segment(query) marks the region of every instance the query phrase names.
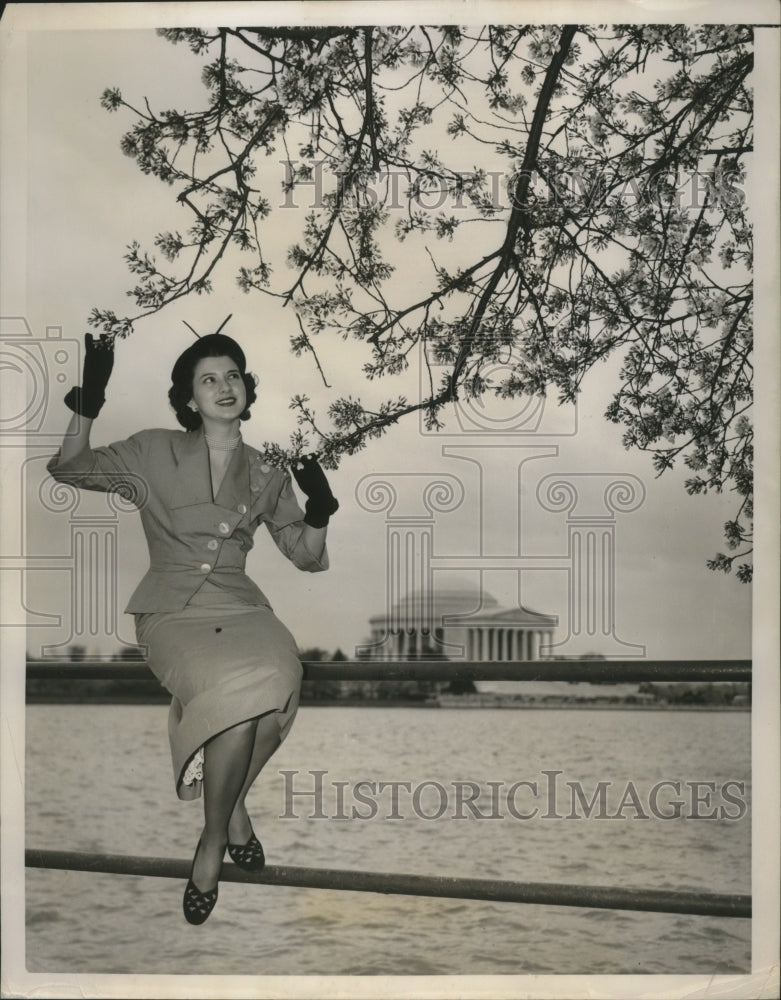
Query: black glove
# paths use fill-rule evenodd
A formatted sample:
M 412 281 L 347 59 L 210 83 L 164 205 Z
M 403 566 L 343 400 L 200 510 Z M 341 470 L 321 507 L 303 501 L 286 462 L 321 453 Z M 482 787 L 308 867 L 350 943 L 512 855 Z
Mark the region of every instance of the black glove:
M 65 404 L 74 412 L 89 418 L 97 417 L 105 401 L 105 392 L 114 364 L 114 353 L 113 340 L 103 333 L 97 342 L 88 332 L 85 336 L 85 354 L 82 378 L 82 385 L 71 388 L 65 397 Z
M 317 529 L 328 526 L 330 516 L 337 511 L 339 504 L 330 489 L 327 479 L 314 454 L 306 456 L 301 456 L 292 468 L 292 472 L 300 489 L 307 497 L 304 522 Z

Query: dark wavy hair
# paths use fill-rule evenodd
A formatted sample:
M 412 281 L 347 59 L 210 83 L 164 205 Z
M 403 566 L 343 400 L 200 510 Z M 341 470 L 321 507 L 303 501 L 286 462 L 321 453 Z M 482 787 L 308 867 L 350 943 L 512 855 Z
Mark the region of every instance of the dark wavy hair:
M 250 408 L 257 398 L 256 387 L 259 381 L 255 375 L 246 371 L 246 359 L 243 351 L 236 341 L 224 334 L 210 334 L 200 338 L 182 353 L 173 366 L 171 377 L 172 384 L 168 394 L 169 401 L 175 412 L 178 422 L 188 431 L 198 430 L 202 423 L 202 417 L 188 406 L 193 397 L 193 378 L 196 365 L 202 358 L 227 356 L 236 364 L 242 376 L 246 393 L 246 407 L 240 417 L 242 421 L 250 419 Z

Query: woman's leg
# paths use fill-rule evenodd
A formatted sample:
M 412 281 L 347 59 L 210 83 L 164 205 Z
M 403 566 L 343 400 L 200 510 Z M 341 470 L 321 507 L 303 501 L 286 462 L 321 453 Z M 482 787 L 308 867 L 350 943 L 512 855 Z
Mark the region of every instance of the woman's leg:
M 252 834 L 252 827 L 246 810 L 245 801 L 246 795 L 262 769 L 280 744 L 280 735 L 278 722 L 274 713 L 258 718 L 253 750 L 243 783 L 236 800 L 228 827 L 229 843 L 237 845 L 245 845 Z
M 228 823 L 244 784 L 253 755 L 258 719 L 250 719 L 221 733 L 209 741 L 204 747 L 204 775 L 203 784 L 204 826 L 199 848 L 195 856 L 192 879 L 197 889 L 202 892 L 207 892 L 214 888 L 218 881 L 228 836 Z

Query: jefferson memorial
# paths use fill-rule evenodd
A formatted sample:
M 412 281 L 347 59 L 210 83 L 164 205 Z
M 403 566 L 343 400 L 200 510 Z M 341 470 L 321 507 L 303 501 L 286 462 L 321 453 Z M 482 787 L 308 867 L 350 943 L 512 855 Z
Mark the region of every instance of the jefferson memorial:
M 558 623 L 558 617 L 537 612 L 521 606 L 502 609 L 493 596 L 473 587 L 457 586 L 450 580 L 446 588 L 412 592 L 393 603 L 385 613 L 374 615 L 369 620 L 372 637 L 361 646 L 361 655 L 372 660 L 397 660 L 439 657 L 455 660 L 536 660 L 550 657 L 554 630 Z

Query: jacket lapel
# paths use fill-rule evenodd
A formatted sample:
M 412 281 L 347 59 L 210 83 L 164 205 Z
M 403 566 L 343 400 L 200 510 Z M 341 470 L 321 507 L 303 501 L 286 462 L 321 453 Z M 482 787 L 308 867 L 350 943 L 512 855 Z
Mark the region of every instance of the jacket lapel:
M 181 444 L 175 457 L 176 464 L 169 505 L 173 509 L 206 503 L 212 503 L 212 495 L 208 451 L 202 429 L 187 433 L 181 440 Z
M 250 517 L 255 516 L 268 502 L 267 489 L 275 478 L 275 469 L 267 464 L 257 450 L 242 443 L 233 455 L 216 497 L 212 497 L 211 478 L 207 445 L 201 428 L 183 436 L 176 458 L 176 466 L 170 497 L 170 508 L 176 509 L 203 504 L 214 504 L 234 511 L 249 498 Z
M 242 501 L 245 505 L 250 494 L 249 477 L 248 450 L 242 442 L 234 452 L 225 473 L 214 501 L 218 505 L 235 510 Z

